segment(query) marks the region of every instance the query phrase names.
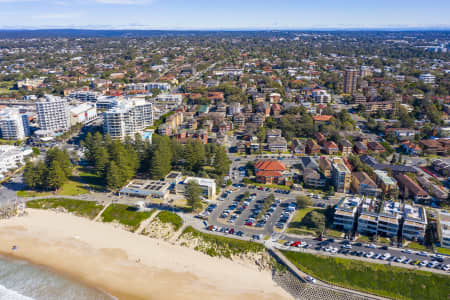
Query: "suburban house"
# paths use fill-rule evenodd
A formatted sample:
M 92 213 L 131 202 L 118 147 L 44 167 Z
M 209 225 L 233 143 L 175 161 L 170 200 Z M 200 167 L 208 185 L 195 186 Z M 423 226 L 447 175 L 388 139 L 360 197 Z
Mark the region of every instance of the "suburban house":
M 402 148 L 405 153 L 412 156 L 416 156 L 420 154 L 422 150 L 420 146 L 410 141 L 404 141 L 400 144 Z
M 368 150 L 367 146 L 362 143 L 362 142 L 359 141 L 355 143 L 354 147 L 355 153 L 359 155 L 363 154 L 367 154 Z
M 386 150 L 379 142 L 375 141 L 370 141 L 372 142 L 368 142 L 367 146 L 370 150 L 375 152 L 377 153 L 381 153 L 386 151 Z
M 306 143 L 306 148 L 305 146 L 306 153 L 311 154 L 316 154 L 320 153 L 321 148 L 317 143 L 316 141 L 312 139 L 308 139 Z
M 333 155 L 337 154 L 339 150 L 337 145 L 332 141 L 326 141 L 323 143 L 324 151 L 329 155 Z
M 268 150 L 271 152 L 286 152 L 287 150 L 287 142 L 285 138 L 277 136 L 278 137 L 269 137 L 267 138 Z
M 447 150 L 443 144 L 438 140 L 430 139 L 426 139 L 428 140 L 421 140 L 420 142 L 424 149 L 424 152 L 427 154 L 444 154 L 448 151 Z
M 291 149 L 294 154 L 300 155 L 304 155 L 305 153 L 305 144 L 301 141 L 298 139 L 293 139 L 291 145 Z
M 339 142 L 339 148 L 341 152 L 344 156 L 352 154 L 352 143 L 351 143 L 347 140 L 344 139 Z

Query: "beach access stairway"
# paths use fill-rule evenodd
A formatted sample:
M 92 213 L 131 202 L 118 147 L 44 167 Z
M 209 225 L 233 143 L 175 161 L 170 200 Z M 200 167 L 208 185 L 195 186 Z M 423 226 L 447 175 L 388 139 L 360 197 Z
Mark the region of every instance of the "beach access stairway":
M 139 227 L 134 233 L 141 234 L 144 230 L 154 219 L 160 212 L 161 211 L 157 210 L 148 218 L 146 220 L 142 221 Z
M 108 202 L 104 207 L 97 215 L 93 220 L 94 222 L 98 221 L 98 220 L 105 210 L 109 207 L 112 202 Z

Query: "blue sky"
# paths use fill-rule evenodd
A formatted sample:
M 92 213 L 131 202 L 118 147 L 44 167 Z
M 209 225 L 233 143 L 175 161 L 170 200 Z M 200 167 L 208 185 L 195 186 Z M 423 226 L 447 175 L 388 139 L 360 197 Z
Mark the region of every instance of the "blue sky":
M 291 29 L 332 28 L 443 27 L 450 28 L 450 0 L 444 0 L 371 0 L 226 0 L 0 0 L 0 28 L 51 28 L 55 27 L 78 28 L 169 29 Z

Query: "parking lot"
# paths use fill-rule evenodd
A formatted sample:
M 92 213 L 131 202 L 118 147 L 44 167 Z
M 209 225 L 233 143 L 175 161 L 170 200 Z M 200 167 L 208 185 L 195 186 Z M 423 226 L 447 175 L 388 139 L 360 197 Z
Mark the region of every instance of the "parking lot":
M 420 268 L 441 270 L 446 272 L 450 272 L 450 257 L 430 254 L 430 253 L 411 250 L 394 248 L 387 246 L 379 246 L 372 244 L 368 244 L 357 242 L 352 242 L 345 240 L 325 239 L 321 240 L 313 237 L 305 237 L 300 239 L 281 234 L 276 238 L 285 241 L 284 246 L 291 248 L 296 248 L 312 250 L 325 255 L 338 255 L 347 256 L 350 258 L 364 258 L 372 262 L 396 263 L 420 267 Z
M 232 191 L 226 192 L 219 197 L 217 203 L 212 205 L 207 213 L 201 214 L 208 218 L 208 225 L 215 226 L 224 232 L 226 228 L 229 232 L 232 228 L 234 233 L 241 232 L 245 236 L 258 238 L 262 236 L 270 236 L 281 219 L 285 220 L 282 224 L 286 224 L 296 211 L 291 204 L 291 208 L 289 208 L 289 203 L 295 203 L 295 197 L 288 194 L 277 193 L 271 190 L 269 191 L 241 187 L 236 188 Z M 286 218 L 286 214 L 289 210 L 288 218 Z M 247 191 L 249 196 L 245 197 Z

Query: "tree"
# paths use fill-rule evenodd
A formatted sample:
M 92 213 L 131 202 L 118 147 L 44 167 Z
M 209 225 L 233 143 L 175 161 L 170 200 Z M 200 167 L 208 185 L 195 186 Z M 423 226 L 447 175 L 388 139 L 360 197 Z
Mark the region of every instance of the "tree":
M 109 188 L 112 189 L 116 189 L 122 186 L 123 182 L 120 170 L 119 168 L 113 160 L 108 166 L 106 170 L 106 182 Z
M 219 146 L 217 149 L 215 157 L 213 166 L 215 169 L 216 174 L 220 176 L 224 176 L 228 171 L 230 162 L 226 153 L 226 151 L 223 146 Z
M 186 184 L 185 191 L 185 193 L 188 204 L 189 205 L 191 206 L 193 210 L 197 210 L 202 207 L 201 206 L 201 193 L 202 191 L 200 186 L 196 181 L 192 180 Z
M 324 214 L 316 211 L 312 211 L 305 215 L 305 216 L 302 221 L 302 224 L 308 227 L 316 229 L 317 233 L 319 234 L 323 232 L 325 228 L 325 218 Z
M 52 190 L 57 190 L 62 187 L 67 180 L 66 174 L 61 166 L 58 161 L 54 160 L 49 165 L 46 181 L 46 185 Z
M 297 209 L 303 209 L 313 204 L 312 200 L 309 197 L 305 196 L 297 196 L 296 199 Z

